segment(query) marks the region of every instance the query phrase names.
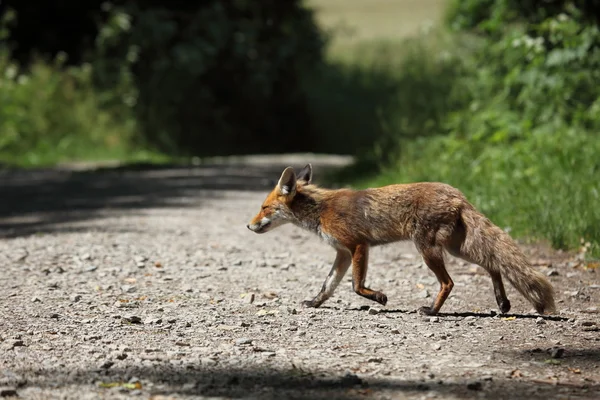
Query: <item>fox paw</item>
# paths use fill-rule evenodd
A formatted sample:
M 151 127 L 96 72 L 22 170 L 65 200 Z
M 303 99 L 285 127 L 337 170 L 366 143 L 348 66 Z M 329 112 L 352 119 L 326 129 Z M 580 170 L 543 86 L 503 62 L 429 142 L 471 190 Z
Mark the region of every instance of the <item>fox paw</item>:
M 499 306 L 500 310 L 502 314 L 505 314 L 509 312 L 511 308 L 511 304 L 509 300 L 507 299 L 506 298 Z
M 384 293 L 380 292 L 375 292 L 374 297 L 373 295 L 373 300 L 382 305 L 385 306 L 388 300 L 386 295 Z
M 431 315 L 436 315 L 437 313 L 432 307 L 426 306 L 422 306 L 424 307 L 420 307 L 418 311 L 422 314 L 424 315 L 433 316 Z
M 303 306 L 307 308 L 317 308 L 322 304 L 314 300 L 306 300 L 301 303 L 302 305 Z

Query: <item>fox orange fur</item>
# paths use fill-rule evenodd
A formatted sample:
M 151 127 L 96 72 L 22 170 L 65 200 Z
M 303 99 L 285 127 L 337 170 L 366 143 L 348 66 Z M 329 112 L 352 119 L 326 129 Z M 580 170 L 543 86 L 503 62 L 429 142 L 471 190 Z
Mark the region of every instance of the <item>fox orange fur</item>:
M 502 313 L 507 313 L 512 308 L 505 292 L 502 277 L 506 278 L 535 308 L 539 314 L 555 312 L 553 288 L 544 275 L 533 269 L 515 242 L 507 234 L 474 208 L 459 190 L 447 184 L 426 182 L 410 184 L 399 184 L 364 190 L 339 189 L 335 190 L 324 189 L 312 184 L 312 167 L 309 163 L 297 176 L 291 166 L 284 170 L 276 186 L 263 203 L 261 210 L 246 227 L 257 233 L 263 233 L 290 222 L 316 234 L 338 251 L 331 270 L 320 291 L 312 300 L 302 303 L 309 307 L 318 307 L 330 297 L 351 265 L 353 289 L 359 295 L 385 305 L 388 297 L 383 293 L 366 287 L 365 282 L 367 272 L 369 247 L 405 240 L 412 240 L 426 264 L 435 274 L 440 284 L 439 293 L 430 307 L 421 307 L 420 312 L 430 315 L 438 313 L 453 288 L 453 282 L 445 267 L 444 251 L 485 268 L 491 277 L 496 301 Z

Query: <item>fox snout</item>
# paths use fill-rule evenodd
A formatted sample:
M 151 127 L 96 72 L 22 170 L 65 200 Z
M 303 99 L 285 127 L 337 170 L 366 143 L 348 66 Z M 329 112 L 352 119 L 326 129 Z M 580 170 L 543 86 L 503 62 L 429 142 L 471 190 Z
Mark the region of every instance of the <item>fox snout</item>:
M 271 224 L 271 220 L 265 217 L 262 218 L 256 222 L 252 221 L 251 223 L 247 224 L 247 228 L 252 231 L 256 233 L 263 233 L 267 232 Z

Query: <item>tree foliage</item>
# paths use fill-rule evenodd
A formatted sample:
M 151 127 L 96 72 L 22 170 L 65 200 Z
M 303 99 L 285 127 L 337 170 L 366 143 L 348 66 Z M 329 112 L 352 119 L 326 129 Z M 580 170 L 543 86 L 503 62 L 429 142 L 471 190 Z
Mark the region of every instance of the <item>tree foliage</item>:
M 316 25 L 311 11 L 303 7 L 300 0 L 267 0 L 258 2 L 249 0 L 203 0 L 191 2 L 182 0 L 117 1 L 110 3 L 63 0 L 59 2 L 19 2 L 16 7 L 18 22 L 11 30 L 10 40 L 14 57 L 23 64 L 29 63 L 33 54 L 54 58 L 58 54 L 66 54 L 68 63 L 77 64 L 84 60 L 91 63 L 96 84 L 101 91 L 116 93 L 120 96 L 106 96 L 107 106 L 119 105 L 132 108 L 138 122 L 139 140 L 150 146 L 171 153 L 200 155 L 310 150 L 315 140 L 311 132 L 304 91 L 300 83 L 302 75 L 309 73 L 322 59 L 323 38 Z M 56 20 L 45 20 L 52 13 L 58 14 Z

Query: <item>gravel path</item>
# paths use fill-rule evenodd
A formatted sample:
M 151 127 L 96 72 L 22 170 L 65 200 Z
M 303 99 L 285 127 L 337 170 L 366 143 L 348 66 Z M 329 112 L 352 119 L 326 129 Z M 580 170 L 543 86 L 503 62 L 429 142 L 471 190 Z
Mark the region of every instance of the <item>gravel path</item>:
M 243 158 L 188 168 L 78 170 L 73 168 L 33 171 L 0 171 L 0 396 L 33 399 L 159 398 L 354 399 L 505 398 L 509 399 L 600 398 L 600 290 L 598 270 L 564 255 L 533 247 L 525 249 L 556 287 L 559 316 L 539 319 L 512 287 L 507 288 L 516 315 L 497 316 L 491 282 L 481 269 L 452 258 L 448 268 L 456 284 L 439 317 L 423 317 L 415 312 L 420 305 L 428 304 L 438 288 L 434 275 L 424 266 L 411 244 L 396 244 L 372 250 L 368 284 L 387 293 L 389 303 L 385 308 L 353 294 L 348 274 L 332 298 L 319 309 L 303 309 L 299 303 L 317 294 L 336 253 L 315 237 L 290 225 L 260 236 L 245 228 L 284 166 L 313 162 L 316 182 L 327 168 L 345 163 L 345 158 L 305 156 Z

